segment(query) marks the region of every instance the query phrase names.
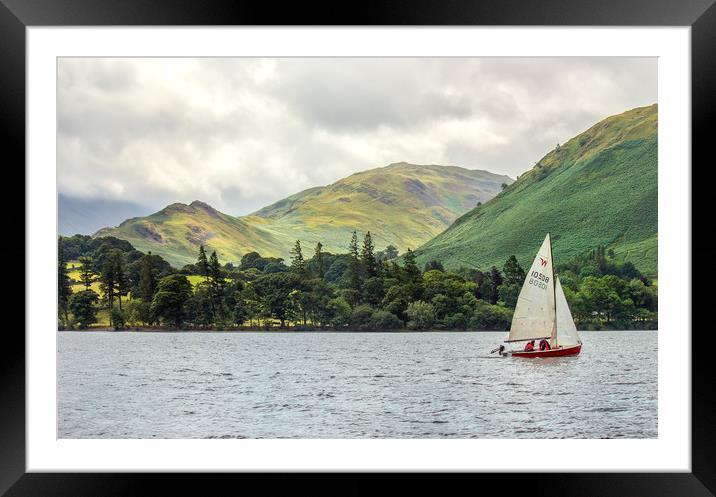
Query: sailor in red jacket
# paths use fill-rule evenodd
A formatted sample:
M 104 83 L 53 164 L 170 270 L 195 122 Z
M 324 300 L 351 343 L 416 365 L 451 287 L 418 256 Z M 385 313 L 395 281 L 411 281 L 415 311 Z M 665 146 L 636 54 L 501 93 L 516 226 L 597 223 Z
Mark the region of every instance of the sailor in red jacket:
M 534 351 L 535 343 L 535 341 L 533 340 L 529 342 L 526 344 L 524 351 L 529 352 Z
M 539 347 L 540 351 L 548 350 L 552 349 L 551 348 L 548 341 L 546 339 L 542 339 L 539 345 Z

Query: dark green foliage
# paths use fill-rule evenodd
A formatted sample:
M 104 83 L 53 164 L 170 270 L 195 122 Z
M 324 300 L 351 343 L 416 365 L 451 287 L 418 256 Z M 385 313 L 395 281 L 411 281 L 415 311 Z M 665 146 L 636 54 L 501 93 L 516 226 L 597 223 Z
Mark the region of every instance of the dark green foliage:
M 502 285 L 503 279 L 499 270 L 493 265 L 490 270 L 489 277 L 490 286 L 489 295 L 489 300 L 491 304 L 496 304 L 499 297 L 499 286 Z
M 208 279 L 212 287 L 216 293 L 220 293 L 223 289 L 224 285 L 224 278 L 221 266 L 218 260 L 218 257 L 215 251 L 213 251 L 210 257 L 208 268 Z
M 602 245 L 584 254 L 577 256 L 570 261 L 565 263 L 557 264 L 555 268 L 558 273 L 568 271 L 580 275 L 580 277 L 607 275 L 613 275 L 623 279 L 629 280 L 635 278 L 646 280 L 646 277 L 630 262 L 618 261 L 613 250 L 607 250 Z
M 151 310 L 151 302 L 147 302 L 139 299 L 130 300 L 125 307 L 127 321 L 136 324 L 142 324 L 148 326 L 154 323 L 156 319 Z
M 305 263 L 301 248 L 300 241 L 297 239 L 291 252 L 291 270 L 295 273 L 303 275 L 305 271 Z
M 99 299 L 98 294 L 91 290 L 83 290 L 72 295 L 69 300 L 68 305 L 69 309 L 73 316 L 74 320 L 80 329 L 83 329 L 96 322 L 96 314 L 97 310 L 96 305 Z
M 415 255 L 413 251 L 409 247 L 404 257 L 403 274 L 406 282 L 413 283 L 417 281 L 420 277 L 420 270 L 417 265 Z
M 273 273 L 287 271 L 288 267 L 283 262 L 283 258 L 263 257 L 256 252 L 250 252 L 242 256 L 239 268 L 243 271 L 251 269 L 256 269 L 263 272 L 269 272 Z
M 578 326 L 590 328 L 613 328 L 655 327 L 657 322 L 657 310 L 658 292 L 652 281 L 637 270 L 631 263 L 617 260 L 614 252 L 598 247 L 593 250 L 570 261 L 557 265 L 556 270 L 576 322 Z
M 362 275 L 365 278 L 374 278 L 377 274 L 377 264 L 374 253 L 374 247 L 370 231 L 368 231 L 364 237 L 363 244 L 361 249 L 360 260 Z
M 129 293 L 130 289 L 130 283 L 126 268 L 127 268 L 126 258 L 127 254 L 116 248 L 109 248 L 102 251 L 98 257 L 102 262 L 99 275 L 100 286 L 103 302 L 109 310 L 110 325 L 113 325 L 113 315 L 112 311 L 116 299 L 118 304 L 119 310 L 122 310 L 122 297 L 126 297 Z M 99 249 L 105 249 L 108 246 L 104 246 Z
M 201 328 L 210 328 L 218 319 L 215 310 L 216 301 L 211 287 L 208 282 L 202 282 L 196 287 L 193 295 L 188 300 L 186 304 L 186 314 L 185 319 L 190 322 L 195 326 Z
M 80 279 L 86 290 L 90 290 L 89 289 L 94 279 L 93 265 L 92 258 L 88 256 L 82 256 L 78 259 L 81 264 L 80 269 Z
M 515 256 L 509 256 L 501 271 L 494 265 L 487 272 L 461 266 L 455 270 L 445 270 L 440 261 L 428 261 L 424 273 L 418 268 L 414 253 L 408 249 L 401 262 L 381 260 L 372 253 L 372 241 L 367 234 L 359 251 L 355 232 L 346 255 L 323 252 L 319 243 L 311 259 L 296 258 L 297 249 L 290 269 L 279 259 L 262 257 L 259 253 L 245 254 L 239 267 L 222 266 L 215 251 L 208 257 L 205 277 L 196 278 L 198 264 L 179 273 L 163 273 L 166 262 L 151 254 L 135 257 L 135 251 L 126 252 L 102 245 L 93 253 L 102 263 L 99 279 L 112 324 L 119 330 L 129 323 L 151 325 L 159 320 L 165 327 L 193 329 L 227 329 L 247 324 L 268 329 L 278 324 L 282 327 L 325 328 L 362 330 L 433 329 L 462 330 L 507 330 L 526 273 Z M 616 254 L 600 246 L 559 266 L 557 270 L 577 325 L 592 328 L 652 327 L 657 324 L 657 287 L 631 264 L 618 259 Z M 95 294 L 93 303 L 82 308 L 80 297 L 74 302 L 78 313 L 91 314 L 97 310 Z M 132 299 L 123 306 L 112 304 L 127 296 L 125 278 L 132 290 Z M 96 318 L 91 317 L 76 320 L 80 326 L 88 326 Z M 351 286 L 353 274 L 358 274 L 357 289 Z M 188 280 L 184 272 L 189 272 L 195 287 Z M 58 260 L 58 273 L 63 270 Z
M 469 322 L 470 329 L 485 330 L 508 330 L 511 323 L 513 311 L 512 310 L 501 306 L 488 304 L 484 303 L 480 303 L 477 308 L 473 316 Z
M 84 256 L 92 256 L 95 251 L 102 246 L 117 249 L 123 252 L 129 252 L 134 251 L 134 247 L 127 241 L 116 238 L 112 236 L 93 238 L 89 236 L 77 234 L 71 237 L 61 237 L 58 243 L 63 245 L 64 254 L 67 260 L 77 260 Z
M 328 267 L 325 276 L 326 281 L 331 283 L 336 284 L 341 281 L 343 277 L 349 266 L 349 256 L 344 254 L 335 257 Z
M 203 245 L 200 245 L 196 266 L 198 270 L 200 275 L 207 277 L 209 273 L 209 266 L 205 250 Z
M 498 301 L 502 303 L 506 307 L 514 309 L 516 305 L 522 285 L 516 284 L 515 283 L 511 284 L 504 283 L 498 287 Z
M 114 308 L 110 310 L 110 314 L 111 314 L 110 318 L 112 323 L 115 330 L 121 330 L 125 328 L 127 319 L 127 312 L 117 307 Z
M 350 317 L 350 323 L 353 327 L 362 328 L 366 328 L 370 326 L 373 313 L 373 308 L 366 304 L 362 304 L 353 308 L 352 313 Z
M 150 303 L 156 290 L 157 283 L 161 278 L 174 272 L 170 265 L 161 257 L 150 252 L 134 261 L 127 263 L 126 268 L 127 275 L 130 283 L 130 291 L 133 298 L 138 298 Z M 188 272 L 180 271 L 181 274 L 196 274 L 196 270 Z
M 99 276 L 100 286 L 103 301 L 110 310 L 110 327 L 112 324 L 112 316 L 111 311 L 114 305 L 114 300 L 118 293 L 119 281 L 120 275 L 118 271 L 121 267 L 122 263 L 122 253 L 116 249 L 110 249 L 102 258 L 102 263 Z
M 124 258 L 121 253 L 117 253 L 113 259 L 116 284 L 116 292 L 120 311 L 122 308 L 122 297 L 126 297 L 129 293 L 130 289 L 129 279 L 126 270 L 126 266 Z
M 141 259 L 141 267 L 136 295 L 138 298 L 145 302 L 151 302 L 157 287 L 157 273 L 152 262 L 152 256 L 150 252 Z
M 244 284 L 240 281 L 233 281 L 227 284 L 226 270 L 221 266 L 216 251 L 212 251 L 207 263 L 207 272 L 203 280 L 196 285 L 194 292 L 186 303 L 185 308 L 185 321 L 193 326 L 205 329 L 217 326 L 223 327 L 236 325 L 238 317 L 242 324 L 248 316 L 248 307 L 244 305 L 240 295 Z
M 526 275 L 524 270 L 517 260 L 518 259 L 512 254 L 505 263 L 503 267 L 504 283 L 508 285 L 523 285 Z
M 295 290 L 299 290 L 304 291 L 306 287 L 301 276 L 294 273 L 274 273 L 261 276 L 255 280 L 254 285 L 256 293 L 263 303 L 269 316 L 280 321 L 281 327 L 285 327 L 286 321 L 289 315 L 290 307 L 289 295 Z
M 348 300 L 354 306 L 360 302 L 361 278 L 361 263 L 359 258 L 359 254 L 357 233 L 354 231 L 349 245 L 348 264 L 343 276 L 344 284 L 345 288 L 352 290 L 351 294 L 354 300 Z
M 382 307 L 398 317 L 403 321 L 407 321 L 408 319 L 406 311 L 412 300 L 412 291 L 411 286 L 405 285 L 395 284 L 388 289 L 382 303 Z
M 447 316 L 443 319 L 446 328 L 453 329 L 465 330 L 468 326 L 468 322 L 467 318 L 463 313 L 457 312 L 457 313 Z
M 325 274 L 324 257 L 322 250 L 322 246 L 321 242 L 317 242 L 314 253 L 313 261 L 314 269 L 313 273 L 319 278 L 323 278 Z
M 430 271 L 431 270 L 444 271 L 444 269 L 443 264 L 436 260 L 432 260 L 428 262 L 427 262 L 424 267 L 424 272 Z
M 394 259 L 398 257 L 398 251 L 396 247 L 392 244 L 387 246 L 384 250 L 378 251 L 376 254 L 376 260 L 379 262 L 389 261 Z
M 278 259 L 280 260 L 275 260 L 271 261 L 265 266 L 264 271 L 266 273 L 277 273 L 286 272 L 290 269 L 284 264 L 282 260 Z
M 361 291 L 362 294 L 361 301 L 373 306 L 379 305 L 383 299 L 385 294 L 384 279 L 379 277 L 374 276 L 372 277 L 368 277 L 363 283 Z
M 186 306 L 187 302 L 192 295 L 192 287 L 185 275 L 174 274 L 164 277 L 159 282 L 157 291 L 152 301 L 151 310 L 154 315 L 164 322 L 176 328 L 180 328 L 183 324 L 186 313 Z
M 326 304 L 326 322 L 332 326 L 338 328 L 343 327 L 349 323 L 352 312 L 352 308 L 346 300 L 340 297 L 329 300 Z
M 239 294 L 234 300 L 234 304 L 232 310 L 232 316 L 234 323 L 240 326 L 244 324 L 250 317 L 250 308 L 246 301 L 243 300 Z
M 72 290 L 67 268 L 67 261 L 64 253 L 64 249 L 62 241 L 62 236 L 58 244 L 58 308 L 65 324 L 69 322 L 68 315 L 68 305 Z
M 253 268 L 257 269 L 261 271 L 264 269 L 268 261 L 260 256 L 257 252 L 250 252 L 241 257 L 240 268 L 242 270 L 247 270 Z
M 371 316 L 371 325 L 373 329 L 382 330 L 395 330 L 403 328 L 403 321 L 391 312 L 384 310 L 376 310 Z

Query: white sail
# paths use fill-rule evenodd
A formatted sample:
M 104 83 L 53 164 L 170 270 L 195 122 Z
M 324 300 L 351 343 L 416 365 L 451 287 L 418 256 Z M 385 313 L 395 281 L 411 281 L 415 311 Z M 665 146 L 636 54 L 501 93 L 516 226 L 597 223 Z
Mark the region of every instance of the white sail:
M 556 313 L 557 335 L 557 346 L 566 347 L 576 345 L 581 342 L 564 293 L 558 278 L 556 279 Z
M 506 341 L 514 341 L 544 338 L 554 338 L 556 333 L 555 299 L 554 278 L 550 237 L 548 233 L 527 274 L 522 288 L 518 298 L 510 330 Z

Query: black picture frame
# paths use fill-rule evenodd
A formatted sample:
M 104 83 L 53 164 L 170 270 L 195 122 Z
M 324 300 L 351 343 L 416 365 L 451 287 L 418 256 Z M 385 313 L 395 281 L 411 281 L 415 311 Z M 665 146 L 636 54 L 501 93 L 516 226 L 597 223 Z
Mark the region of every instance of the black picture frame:
M 25 219 L 19 215 L 20 205 L 24 205 L 25 165 L 25 29 L 30 26 L 173 25 L 386 25 L 691 26 L 692 60 L 692 165 L 712 162 L 708 122 L 716 115 L 716 7 L 713 0 L 680 1 L 676 0 L 456 0 L 445 2 L 424 0 L 366 1 L 340 5 L 320 2 L 277 4 L 245 1 L 139 0 L 0 0 L 0 142 L 2 146 L 2 171 L 12 190 L 14 214 L 6 222 L 9 233 L 25 233 Z M 215 483 L 237 485 L 231 493 L 244 489 L 257 476 L 236 474 L 110 474 L 25 473 L 25 339 L 19 328 L 26 329 L 22 316 L 16 316 L 15 326 L 8 326 L 2 336 L 0 367 L 0 493 L 9 496 L 59 495 L 126 495 L 161 489 L 160 494 L 205 494 Z M 692 473 L 524 474 L 477 474 L 480 486 L 499 482 L 502 492 L 529 487 L 534 495 L 703 496 L 716 494 L 716 415 L 712 406 L 714 367 L 708 351 L 692 332 Z M 712 227 L 706 206 L 708 181 L 693 181 L 697 169 L 692 166 L 692 227 Z M 11 236 L 0 242 L 2 261 L 24 260 L 25 236 Z M 356 481 L 355 485 L 344 481 L 319 487 L 310 484 L 311 493 L 335 492 L 345 488 L 350 493 L 371 492 L 377 482 Z M 692 236 L 692 260 L 714 261 L 714 250 L 710 243 Z M 277 482 L 295 491 L 308 484 L 305 475 L 286 475 L 263 489 L 273 491 Z M 18 282 L 1 288 L 6 309 L 19 308 Z M 708 308 L 705 293 L 693 292 L 694 309 Z M 25 281 L 19 264 L 8 264 L 14 282 Z M 458 484 L 477 475 L 451 475 L 448 483 Z M 410 483 L 424 487 L 424 475 L 411 475 Z M 695 319 L 690 325 L 708 338 L 709 326 L 697 327 Z

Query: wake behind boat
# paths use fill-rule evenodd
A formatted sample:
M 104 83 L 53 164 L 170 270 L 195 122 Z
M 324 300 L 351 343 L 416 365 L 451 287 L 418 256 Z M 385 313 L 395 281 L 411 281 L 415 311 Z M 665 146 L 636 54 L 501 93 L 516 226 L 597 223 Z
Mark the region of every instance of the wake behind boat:
M 548 232 L 530 268 L 518 298 L 510 329 L 505 343 L 528 342 L 526 348 L 506 351 L 503 345 L 491 352 L 497 351 L 502 355 L 533 358 L 538 357 L 549 357 L 572 356 L 580 353 L 582 345 L 560 282 L 554 275 L 551 239 Z M 539 340 L 539 346 L 534 345 Z

